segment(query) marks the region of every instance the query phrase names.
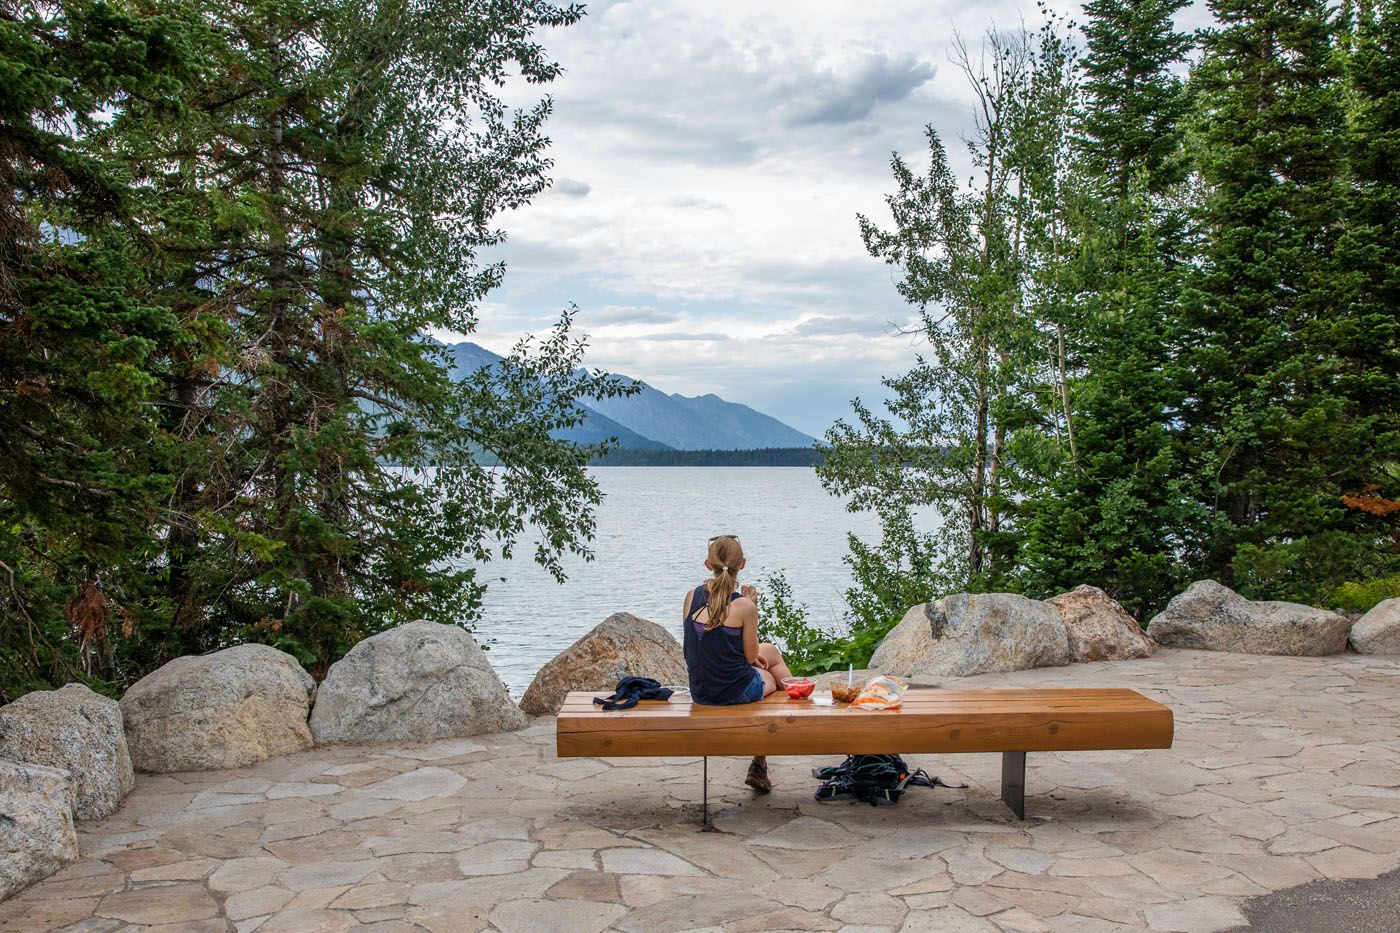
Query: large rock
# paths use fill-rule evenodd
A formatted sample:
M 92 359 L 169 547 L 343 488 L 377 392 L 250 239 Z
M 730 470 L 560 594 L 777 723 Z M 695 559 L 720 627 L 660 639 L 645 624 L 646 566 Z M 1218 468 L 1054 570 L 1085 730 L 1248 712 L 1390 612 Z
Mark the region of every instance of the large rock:
M 1383 601 L 1374 607 L 1354 623 L 1350 631 L 1350 641 L 1354 650 L 1363 654 L 1400 655 L 1400 598 L 1392 598 Z
M 310 722 L 317 743 L 427 742 L 447 738 L 520 729 L 528 723 L 472 636 L 459 627 L 421 620 L 405 624 L 361 641 L 331 668 L 320 688 Z
M 870 662 L 871 670 L 903 676 L 923 674 L 958 676 L 1068 664 L 1069 658 L 1067 629 L 1058 611 L 1047 603 L 1008 593 L 958 594 L 913 607 L 880 644 Z
M 1081 585 L 1075 589 L 1046 601 L 1059 611 L 1067 630 L 1070 661 L 1077 662 L 1149 658 L 1155 647 L 1135 619 L 1104 591 L 1093 586 Z
M 244 644 L 206 655 L 177 657 L 133 685 L 120 702 L 133 764 L 139 771 L 168 772 L 234 768 L 308 748 L 313 744 L 307 721 L 316 684 L 292 656 L 264 644 Z
M 68 772 L 58 769 L 0 759 L 0 901 L 78 859 L 78 846 L 74 823 L 74 800 L 72 779 Z
M 1270 655 L 1318 656 L 1335 654 L 1345 650 L 1350 623 L 1342 616 L 1329 611 L 1295 603 L 1248 600 L 1212 579 L 1194 582 L 1149 623 L 1148 634 L 1159 644 L 1173 647 Z
M 687 672 L 683 651 L 676 639 L 658 624 L 621 612 L 613 614 L 541 668 L 523 697 L 520 706 L 527 713 L 538 715 L 557 713 L 569 691 L 611 691 L 621 678 L 629 676 L 650 677 L 664 684 L 681 684 L 686 682 Z
M 112 814 L 135 783 L 119 704 L 75 682 L 54 691 L 32 691 L 0 709 L 0 757 L 69 771 L 74 785 L 76 818 L 82 819 L 100 818 Z

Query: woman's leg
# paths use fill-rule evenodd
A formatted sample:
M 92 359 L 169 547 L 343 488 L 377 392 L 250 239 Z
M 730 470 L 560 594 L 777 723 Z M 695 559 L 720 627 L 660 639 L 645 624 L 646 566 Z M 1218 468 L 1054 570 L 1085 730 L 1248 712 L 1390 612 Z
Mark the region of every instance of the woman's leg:
M 764 684 L 763 696 L 767 696 L 775 692 L 778 688 L 778 681 L 771 672 L 755 665 L 754 668 L 762 679 Z
M 770 643 L 762 643 L 759 647 L 757 662 L 755 666 L 764 682 L 764 695 L 766 696 L 776 691 L 782 680 L 792 676 L 778 648 Z M 771 789 L 771 781 L 767 773 L 766 756 L 755 756 L 749 770 L 745 783 L 764 794 Z
M 763 643 L 759 645 L 758 657 L 763 663 L 763 667 L 773 678 L 776 684 L 780 684 L 785 679 L 793 676 L 777 646 L 767 643 Z
M 768 793 L 771 789 L 771 781 L 767 773 L 766 756 L 755 756 L 749 768 L 745 781 L 748 786 L 761 793 Z M 759 662 L 752 665 L 763 682 L 763 693 L 765 697 L 777 691 L 777 681 L 773 673 L 766 669 L 762 664 L 767 660 L 763 655 L 763 647 L 773 646 L 760 646 L 760 653 Z

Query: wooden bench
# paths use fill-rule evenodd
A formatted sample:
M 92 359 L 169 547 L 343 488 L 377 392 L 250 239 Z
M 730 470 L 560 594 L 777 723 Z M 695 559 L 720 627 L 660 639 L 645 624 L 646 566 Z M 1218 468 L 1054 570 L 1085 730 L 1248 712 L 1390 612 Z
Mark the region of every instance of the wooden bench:
M 1025 761 L 1027 752 L 1170 748 L 1174 729 L 1172 710 L 1129 689 L 1024 689 L 960 691 L 910 688 L 900 709 L 873 712 L 848 709 L 844 704 L 820 706 L 777 693 L 757 703 L 720 707 L 691 704 L 688 694 L 678 693 L 668 701 L 643 701 L 630 710 L 606 712 L 592 702 L 600 693 L 571 692 L 557 716 L 557 756 L 562 757 L 629 757 L 698 756 L 704 759 L 705 785 L 702 812 L 708 826 L 707 756 L 897 754 L 1002 752 L 1002 800 L 1024 820 Z

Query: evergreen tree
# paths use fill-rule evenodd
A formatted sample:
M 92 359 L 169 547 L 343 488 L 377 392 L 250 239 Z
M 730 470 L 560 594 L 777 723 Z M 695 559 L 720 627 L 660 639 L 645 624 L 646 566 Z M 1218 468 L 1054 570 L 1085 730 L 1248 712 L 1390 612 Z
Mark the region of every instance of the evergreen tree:
M 1086 49 L 1080 62 L 1084 97 L 1065 174 L 1081 195 L 1081 208 L 1066 220 L 1071 250 L 1055 268 L 1071 290 L 1077 320 L 1073 378 L 1062 399 L 1075 441 L 1045 470 L 1045 485 L 1027 492 L 1027 540 L 1022 556 L 1028 590 L 1045 597 L 1085 582 L 1100 586 L 1142 616 L 1157 610 L 1177 589 L 1191 561 L 1194 521 L 1174 423 L 1183 398 L 1173 350 L 1179 283 L 1186 248 L 1179 189 L 1187 176 L 1183 140 L 1188 99 L 1183 81 L 1173 73 L 1193 43 L 1173 27 L 1172 16 L 1185 4 L 1180 0 L 1091 0 L 1086 6 Z
M 1198 100 L 1193 143 L 1203 188 L 1195 217 L 1203 239 L 1201 262 L 1185 300 L 1188 330 L 1182 364 L 1192 377 L 1182 413 L 1193 473 L 1204 479 L 1201 504 L 1211 515 L 1204 545 L 1206 570 L 1250 595 L 1315 600 L 1336 581 L 1372 573 L 1378 555 L 1364 531 L 1366 516 L 1346 509 L 1341 497 L 1375 479 L 1379 465 L 1375 426 L 1362 409 L 1366 391 L 1388 380 L 1366 338 L 1374 334 L 1361 309 L 1349 299 L 1346 277 L 1336 255 L 1347 212 L 1344 117 L 1332 12 L 1322 0 L 1217 0 L 1211 5 L 1220 26 L 1204 35 L 1205 57 L 1193 75 Z
M 128 166 L 91 149 L 85 142 L 135 103 L 169 114 L 198 65 L 193 42 L 199 24 L 180 5 L 142 7 L 100 2 L 6 2 L 0 8 L 0 221 L 0 703 L 43 684 L 113 675 L 106 630 L 131 627 L 150 597 L 146 563 L 151 555 L 149 525 L 158 521 L 170 478 L 151 415 L 168 349 L 176 341 L 181 324 L 168 310 L 138 299 L 127 287 L 150 253 L 136 222 Z
M 593 452 L 553 438 L 582 417 L 577 399 L 625 391 L 613 378 L 580 369 L 583 344 L 570 333 L 571 310 L 547 337 L 522 343 L 501 366 L 457 380 L 431 331 L 471 332 L 477 304 L 504 272 L 477 255 L 503 240 L 496 221 L 547 186 L 546 101 L 518 113 L 501 102 L 505 80 L 547 83 L 560 71 L 537 44 L 540 31 L 576 21 L 582 10 L 533 0 L 352 3 L 341 0 L 256 0 L 235 4 L 172 0 L 162 4 L 76 1 L 1 6 L 0 203 L 0 467 L 0 694 L 86 675 L 123 682 L 174 656 L 256 639 L 285 647 L 318 673 L 362 636 L 413 617 L 470 625 L 483 597 L 478 566 L 530 540 L 536 560 L 560 577 L 564 553 L 587 555 L 599 493 L 585 468 Z
M 1112 202 L 1127 204 L 1136 190 L 1159 195 L 1185 179 L 1187 163 L 1182 143 L 1189 103 L 1181 80 L 1172 73 L 1194 46 L 1193 37 L 1174 28 L 1173 18 L 1190 0 L 1088 0 L 1083 7 L 1087 19 L 1083 30 L 1086 49 L 1081 61 L 1086 102 L 1080 122 L 1080 155 L 1088 172 L 1101 177 Z
M 1363 541 L 1376 540 L 1376 573 L 1400 570 L 1400 534 L 1396 530 L 1396 500 L 1400 500 L 1400 213 L 1396 212 L 1400 201 L 1400 4 L 1385 2 L 1357 6 L 1345 68 L 1348 108 L 1347 150 L 1351 183 L 1336 254 L 1343 276 L 1347 316 L 1336 331 L 1336 349 L 1341 362 L 1337 388 L 1352 400 L 1355 428 L 1352 439 L 1362 465 L 1352 476 L 1359 488 L 1348 490 L 1342 502 L 1362 516 L 1360 533 Z M 1341 591 L 1349 581 L 1333 580 Z
M 621 391 L 611 379 L 579 375 L 580 344 L 568 336 L 569 315 L 533 355 L 523 350 L 498 369 L 456 382 L 429 330 L 472 331 L 475 304 L 500 281 L 502 267 L 478 263 L 477 252 L 502 238 L 492 224 L 501 211 L 523 205 L 548 183 L 542 128 L 549 102 L 520 113 L 507 110 L 495 90 L 511 70 L 543 83 L 559 72 L 534 41 L 537 30 L 576 21 L 580 11 L 530 0 L 483 5 L 465 0 L 418 5 L 310 0 L 259 0 L 209 11 L 229 53 L 184 126 L 161 143 L 165 153 L 189 155 L 171 184 L 191 187 L 203 221 L 191 249 L 170 265 L 157 293 L 227 333 L 191 356 L 170 387 L 168 431 L 181 449 L 199 452 L 181 476 L 164 557 L 170 623 L 133 648 L 148 665 L 176 653 L 208 651 L 236 640 L 262 640 L 291 651 L 318 674 L 362 636 L 415 617 L 469 625 L 483 594 L 473 565 L 509 549 L 530 528 L 538 531 L 537 559 L 558 574 L 562 552 L 585 553 L 598 494 L 585 469 L 590 452 L 552 439 L 549 432 L 578 420 L 577 397 Z M 176 248 L 184 228 L 166 225 Z M 493 469 L 481 466 L 483 452 L 495 454 Z

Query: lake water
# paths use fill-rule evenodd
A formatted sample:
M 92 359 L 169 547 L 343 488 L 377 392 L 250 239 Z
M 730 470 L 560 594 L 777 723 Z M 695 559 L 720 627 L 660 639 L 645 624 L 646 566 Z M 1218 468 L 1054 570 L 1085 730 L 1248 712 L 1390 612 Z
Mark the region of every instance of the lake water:
M 680 608 L 685 593 L 709 575 L 703 566 L 709 537 L 723 533 L 740 537 L 748 563 L 740 581 L 758 584 L 766 573 L 783 569 L 798 601 L 808 604 L 811 621 L 828 626 L 839 625 L 845 606 L 843 594 L 851 579 L 845 562 L 848 531 L 868 540 L 878 540 L 878 523 L 872 514 L 846 512 L 843 501 L 826 493 L 811 468 L 747 467 L 602 467 L 592 469 L 606 498 L 598 512 L 594 561 L 568 560 L 568 579 L 562 586 L 529 559 L 533 547 L 519 547 L 520 558 L 485 565 L 481 575 L 490 582 L 475 636 L 488 647 L 490 661 L 517 698 L 545 663 L 613 612 L 625 611 L 660 624 L 680 637 Z

